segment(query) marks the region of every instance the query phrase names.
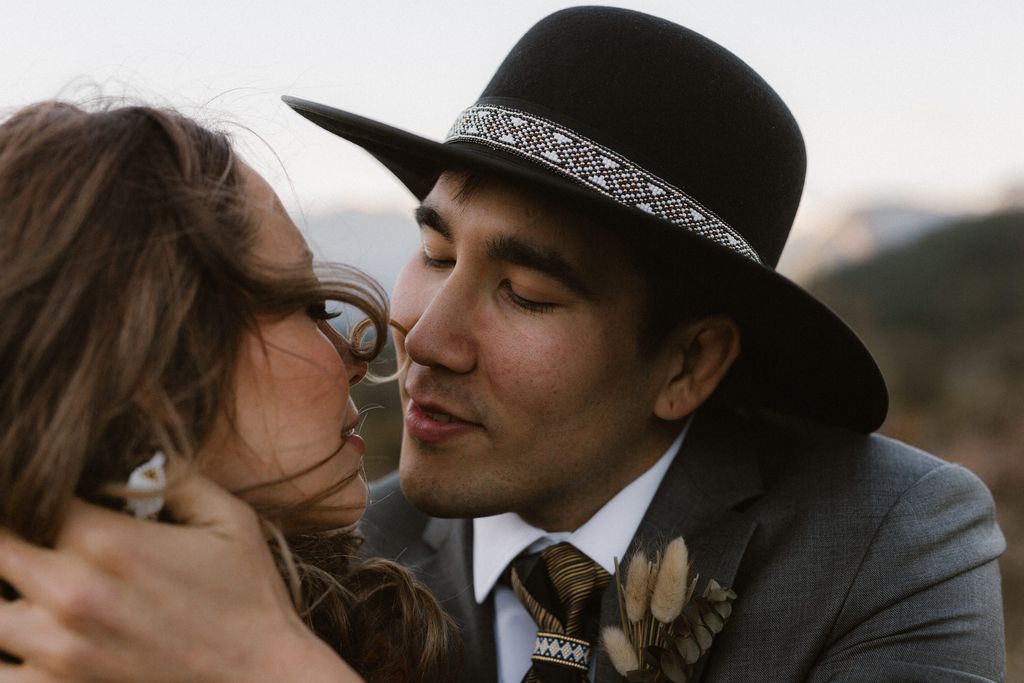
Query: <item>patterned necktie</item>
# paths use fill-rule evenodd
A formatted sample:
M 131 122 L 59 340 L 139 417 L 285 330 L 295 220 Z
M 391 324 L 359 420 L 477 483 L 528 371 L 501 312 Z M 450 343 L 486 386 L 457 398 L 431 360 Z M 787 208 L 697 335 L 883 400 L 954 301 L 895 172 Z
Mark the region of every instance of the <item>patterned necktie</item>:
M 597 631 L 601 594 L 610 581 L 610 575 L 586 555 L 567 543 L 559 543 L 546 549 L 539 555 L 529 555 L 513 561 L 510 576 L 511 587 L 538 625 L 538 631 L 532 658 L 532 665 L 522 683 L 579 683 L 588 681 L 588 671 Z

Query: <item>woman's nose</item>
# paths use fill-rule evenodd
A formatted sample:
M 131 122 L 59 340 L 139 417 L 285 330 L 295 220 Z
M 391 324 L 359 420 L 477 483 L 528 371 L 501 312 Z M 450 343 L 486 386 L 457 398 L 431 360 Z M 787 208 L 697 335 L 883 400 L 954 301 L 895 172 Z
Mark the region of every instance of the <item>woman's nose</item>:
M 346 337 L 340 333 L 327 321 L 319 321 L 321 330 L 333 344 L 346 369 L 349 385 L 353 386 L 364 378 L 368 370 L 368 363 L 354 354 L 352 350 L 352 345 Z
M 355 356 L 352 352 L 351 345 L 346 342 L 346 350 L 342 357 L 344 363 L 348 373 L 349 385 L 353 386 L 357 384 L 366 376 L 368 369 L 368 362 Z

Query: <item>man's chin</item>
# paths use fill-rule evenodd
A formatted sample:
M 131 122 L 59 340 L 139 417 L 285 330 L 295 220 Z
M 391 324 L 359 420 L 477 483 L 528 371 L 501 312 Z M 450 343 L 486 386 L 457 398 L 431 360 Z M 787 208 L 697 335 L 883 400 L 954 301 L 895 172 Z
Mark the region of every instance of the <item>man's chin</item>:
M 399 462 L 400 487 L 407 500 L 419 510 L 431 516 L 443 518 L 463 518 L 491 516 L 509 510 L 508 502 L 499 489 L 500 478 L 480 467 L 467 467 L 467 464 L 480 463 L 477 454 L 463 452 L 453 453 L 446 449 L 439 449 L 410 440 L 406 434 Z
M 491 516 L 506 511 L 489 491 L 475 492 L 466 487 L 464 482 L 450 482 L 437 479 L 427 479 L 411 476 L 402 471 L 400 475 L 400 486 L 405 497 L 417 509 L 431 516 L 441 518 L 467 518 Z

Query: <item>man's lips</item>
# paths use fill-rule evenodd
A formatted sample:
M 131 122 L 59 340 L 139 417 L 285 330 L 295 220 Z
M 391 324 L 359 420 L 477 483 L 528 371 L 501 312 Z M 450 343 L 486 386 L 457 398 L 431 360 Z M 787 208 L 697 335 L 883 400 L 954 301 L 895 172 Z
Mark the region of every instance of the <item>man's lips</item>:
M 430 402 L 419 403 L 411 398 L 408 402 L 405 418 L 405 425 L 407 433 L 412 437 L 420 441 L 430 443 L 440 443 L 481 428 L 480 425 L 463 419 L 438 404 Z

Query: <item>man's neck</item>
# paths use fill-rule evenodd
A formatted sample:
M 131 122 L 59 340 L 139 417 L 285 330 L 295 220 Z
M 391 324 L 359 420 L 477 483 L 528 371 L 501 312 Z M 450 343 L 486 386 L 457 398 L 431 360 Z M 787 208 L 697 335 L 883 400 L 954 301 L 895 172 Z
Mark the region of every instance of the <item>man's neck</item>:
M 660 458 L 642 474 L 627 484 L 587 519 L 578 524 L 567 537 L 565 532 L 547 530 L 529 523 L 513 512 L 473 520 L 473 555 L 474 589 L 477 601 L 483 603 L 511 560 L 522 552 L 556 542 L 568 541 L 610 572 L 614 572 L 614 558 L 623 556 L 631 540 L 640 526 L 649 506 L 686 437 L 687 427 L 676 424 L 675 438 L 663 451 Z
M 530 525 L 551 533 L 574 532 L 586 523 L 612 499 L 661 459 L 670 448 L 676 449 L 690 422 L 688 418 L 682 422 L 664 422 L 649 432 L 650 439 L 620 461 L 625 465 L 622 469 L 602 477 L 602 473 L 594 473 L 590 475 L 592 485 L 585 488 L 580 487 L 557 496 L 550 496 L 541 503 L 515 512 Z

